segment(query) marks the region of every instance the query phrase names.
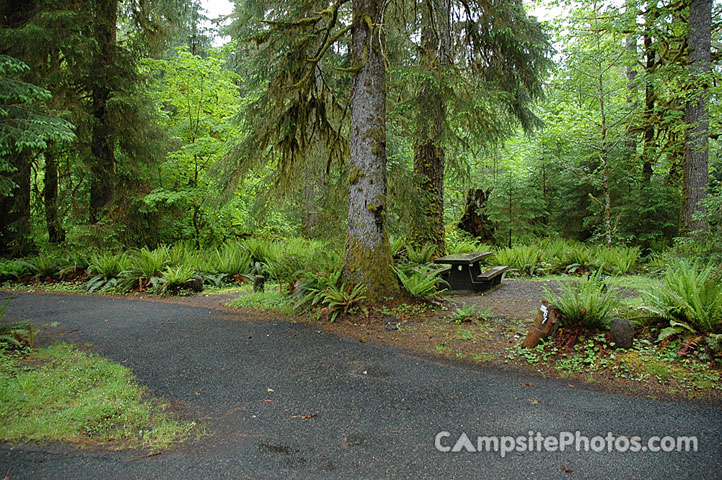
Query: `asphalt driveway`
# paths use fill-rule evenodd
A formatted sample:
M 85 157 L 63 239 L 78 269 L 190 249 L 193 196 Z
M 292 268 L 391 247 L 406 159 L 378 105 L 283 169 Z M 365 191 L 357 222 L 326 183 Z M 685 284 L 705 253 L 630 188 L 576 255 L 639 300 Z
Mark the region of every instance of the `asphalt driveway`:
M 658 401 L 595 392 L 563 380 L 542 378 L 412 356 L 388 347 L 348 340 L 319 332 L 309 325 L 253 320 L 217 311 L 160 302 L 86 296 L 23 294 L 12 300 L 5 317 L 30 319 L 40 326 L 60 322 L 42 329 L 67 342 L 93 345 L 94 351 L 127 366 L 154 395 L 170 399 L 182 416 L 204 422 L 212 434 L 149 458 L 141 452 L 86 451 L 60 445 L 0 444 L 0 477 L 9 472 L 9 479 L 190 478 L 491 478 L 495 479 L 552 478 L 722 478 L 722 409 L 694 403 Z M 698 452 L 612 452 L 572 451 L 495 453 L 441 452 L 434 446 L 438 432 L 450 433 L 439 438 L 443 447 L 452 447 L 464 432 L 475 445 L 477 436 L 529 436 L 529 432 L 555 436 L 563 432 L 577 432 L 588 437 L 612 435 L 614 439 L 638 436 L 645 442 L 652 436 L 696 436 Z

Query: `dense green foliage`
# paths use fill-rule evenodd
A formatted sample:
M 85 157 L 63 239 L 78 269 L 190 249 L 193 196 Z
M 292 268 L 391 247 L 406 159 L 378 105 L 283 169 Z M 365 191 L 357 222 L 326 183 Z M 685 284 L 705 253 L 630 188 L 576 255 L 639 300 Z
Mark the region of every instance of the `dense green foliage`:
M 351 79 L 360 66 L 351 64 L 352 6 L 347 2 L 238 1 L 227 29 L 231 42 L 215 47 L 199 2 L 86 0 L 68 4 L 39 0 L 9 3 L 2 11 L 0 118 L 0 196 L 13 214 L 2 218 L 2 254 L 25 258 L 0 264 L 2 280 L 69 279 L 87 272 L 87 289 L 182 291 L 199 275 L 208 286 L 263 275 L 302 295 L 352 291 L 357 285 L 315 284 L 308 276 L 338 273 L 346 234 L 349 188 L 360 174 L 348 169 Z M 438 254 L 493 249 L 493 263 L 511 266 L 508 275 L 583 274 L 594 271 L 617 275 L 664 268 L 677 253 L 722 258 L 719 142 L 720 110 L 719 4 L 713 5 L 711 70 L 702 77 L 689 69 L 689 6 L 683 2 L 626 2 L 623 9 L 607 1 L 564 2 L 560 17 L 540 25 L 515 2 L 401 2 L 388 5 L 382 35 L 387 74 L 386 165 L 389 197 L 378 222 L 387 223 L 400 286 L 413 296 L 429 297 L 443 287 L 427 264 Z M 678 239 L 684 192 L 685 104 L 704 93 L 709 114 L 709 194 L 697 216 L 707 227 Z M 429 215 L 417 186 L 420 134 L 442 151 L 445 239 L 420 245 L 419 217 Z M 456 226 L 469 207 L 488 221 L 486 244 Z M 468 191 L 478 188 L 490 192 L 487 204 L 467 206 Z M 422 96 L 431 90 L 439 93 L 444 105 L 429 105 Z M 442 119 L 440 129 L 425 123 L 431 108 Z M 32 118 L 32 128 L 17 129 L 17 118 Z M 445 8 L 445 25 L 428 22 Z M 425 32 L 424 40 L 409 32 Z

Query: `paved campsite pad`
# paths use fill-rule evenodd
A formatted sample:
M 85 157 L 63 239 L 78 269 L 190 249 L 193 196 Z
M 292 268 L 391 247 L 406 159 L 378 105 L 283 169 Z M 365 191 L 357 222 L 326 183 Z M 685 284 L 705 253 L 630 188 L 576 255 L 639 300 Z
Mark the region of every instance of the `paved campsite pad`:
M 310 325 L 284 322 L 250 321 L 222 312 L 167 303 L 84 296 L 19 295 L 7 311 L 8 318 L 31 318 L 40 325 L 60 321 L 58 327 L 43 329 L 77 344 L 94 343 L 94 351 L 130 367 L 153 394 L 166 397 L 189 419 L 202 419 L 214 435 L 196 440 L 159 455 L 147 457 L 141 452 L 80 451 L 67 446 L 0 445 L 0 472 L 10 478 L 382 478 L 716 478 L 722 466 L 722 409 L 686 402 L 665 402 L 624 397 L 589 391 L 578 385 L 487 368 L 474 367 L 402 354 L 395 349 L 318 332 Z M 472 435 L 525 435 L 529 430 L 550 433 L 579 430 L 593 437 L 611 431 L 617 435 L 698 435 L 700 453 L 515 453 L 502 459 L 496 454 L 444 454 L 433 449 L 434 436 L 441 430 Z
M 540 305 L 541 300 L 545 298 L 544 288 L 554 291 L 557 287 L 557 282 L 548 280 L 544 281 L 536 281 L 509 279 L 505 278 L 501 284 L 493 289 L 480 295 L 467 292 L 449 295 L 447 299 L 451 302 L 458 305 L 464 303 L 477 305 L 483 309 L 491 309 L 495 316 L 510 320 L 529 320 L 534 317 Z

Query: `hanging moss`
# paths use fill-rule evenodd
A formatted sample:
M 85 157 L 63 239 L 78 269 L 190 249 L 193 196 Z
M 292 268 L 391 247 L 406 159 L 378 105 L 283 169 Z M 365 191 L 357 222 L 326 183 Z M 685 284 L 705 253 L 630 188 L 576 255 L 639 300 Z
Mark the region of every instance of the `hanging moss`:
M 354 185 L 361 179 L 365 177 L 365 173 L 359 168 L 358 167 L 354 167 L 350 172 L 348 178 L 349 185 Z

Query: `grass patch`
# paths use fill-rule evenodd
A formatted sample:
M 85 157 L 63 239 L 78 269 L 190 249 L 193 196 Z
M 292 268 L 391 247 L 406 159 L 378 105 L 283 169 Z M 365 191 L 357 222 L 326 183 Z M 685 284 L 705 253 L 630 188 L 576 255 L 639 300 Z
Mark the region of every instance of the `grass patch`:
M 148 399 L 146 388 L 137 385 L 134 377 L 129 369 L 103 358 L 83 352 L 68 344 L 57 344 L 49 347 L 36 349 L 24 357 L 6 354 L 0 355 L 0 438 L 4 441 L 59 441 L 87 445 L 97 445 L 113 449 L 142 448 L 153 450 L 163 449 L 188 438 L 195 426 L 195 422 L 179 422 L 169 417 L 167 403 L 154 399 Z
M 267 290 L 263 292 L 251 292 L 240 296 L 230 301 L 227 305 L 232 307 L 249 308 L 264 311 L 274 311 L 289 315 L 294 314 L 293 299 L 289 296 L 277 290 Z

